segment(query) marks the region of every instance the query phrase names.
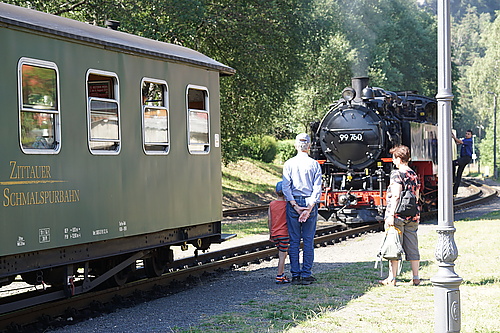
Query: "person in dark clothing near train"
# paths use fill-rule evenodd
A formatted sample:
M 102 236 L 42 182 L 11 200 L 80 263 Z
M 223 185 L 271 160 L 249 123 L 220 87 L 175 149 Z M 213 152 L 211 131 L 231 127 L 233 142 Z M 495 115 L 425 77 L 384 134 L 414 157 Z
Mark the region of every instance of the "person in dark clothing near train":
M 466 166 L 472 161 L 473 145 L 473 134 L 472 130 L 467 130 L 464 139 L 458 139 L 452 132 L 452 137 L 455 142 L 462 145 L 460 154 L 460 158 L 453 161 L 454 176 L 453 179 L 454 183 L 453 188 L 453 195 L 457 195 L 463 172 Z

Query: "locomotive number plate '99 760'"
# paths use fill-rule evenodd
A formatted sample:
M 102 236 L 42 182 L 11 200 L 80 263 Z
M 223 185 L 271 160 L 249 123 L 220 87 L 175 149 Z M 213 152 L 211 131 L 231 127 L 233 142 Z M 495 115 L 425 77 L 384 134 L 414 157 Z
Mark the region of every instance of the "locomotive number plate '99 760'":
M 339 143 L 360 142 L 361 141 L 363 141 L 363 134 L 361 133 L 345 133 L 343 134 L 339 134 Z

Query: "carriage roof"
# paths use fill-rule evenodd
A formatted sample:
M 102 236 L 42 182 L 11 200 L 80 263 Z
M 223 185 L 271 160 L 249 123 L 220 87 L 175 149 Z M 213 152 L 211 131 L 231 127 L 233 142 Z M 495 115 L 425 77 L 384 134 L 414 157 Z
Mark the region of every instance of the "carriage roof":
M 110 29 L 100 27 L 66 18 L 4 3 L 0 3 L 0 24 L 8 26 L 22 28 L 71 39 L 84 42 L 95 44 L 123 52 L 139 54 L 139 55 L 156 57 L 171 61 L 179 62 L 207 68 L 219 71 L 222 75 L 231 75 L 235 73 L 234 69 L 219 62 L 197 51 L 181 46 L 154 40 Z

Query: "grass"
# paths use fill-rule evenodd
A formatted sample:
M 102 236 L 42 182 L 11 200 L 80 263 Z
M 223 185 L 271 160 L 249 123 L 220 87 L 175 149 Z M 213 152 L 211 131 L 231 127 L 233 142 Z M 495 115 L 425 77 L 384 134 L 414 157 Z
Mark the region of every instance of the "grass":
M 237 238 L 241 238 L 250 236 L 255 235 L 260 235 L 269 234 L 268 222 L 264 219 L 254 222 L 248 222 L 226 223 L 222 224 L 222 232 L 230 234 L 237 234 Z
M 429 232 L 419 237 L 422 259 L 420 276 L 426 278 L 420 287 L 412 287 L 407 283 L 412 279 L 409 264 L 405 262 L 398 287 L 382 287 L 374 283 L 378 278 L 378 271 L 373 269 L 373 261 L 362 261 L 342 264 L 328 272 L 316 275 L 318 282 L 310 286 L 289 286 L 272 291 L 280 294 L 277 302 L 273 296 L 268 300 L 253 300 L 241 305 L 242 311 L 229 313 L 209 318 L 201 325 L 186 331 L 179 330 L 175 332 L 378 332 L 434 332 L 434 287 L 428 279 L 436 274 L 437 268 L 434 255 L 437 239 L 437 233 Z M 500 278 L 498 271 L 500 260 L 500 220 L 486 218 L 479 220 L 459 221 L 455 223 L 456 231 L 455 238 L 459 253 L 455 269 L 463 281 L 460 287 L 461 313 L 461 332 L 500 332 Z M 495 212 L 490 215 L 497 216 L 499 212 Z
M 274 191 L 274 185 L 281 179 L 282 171 L 282 166 L 249 159 L 246 158 L 222 168 L 223 180 L 223 185 L 224 195 L 233 193 L 250 192 L 255 193 L 257 192 Z
M 222 181 L 223 189 L 224 204 L 226 208 L 235 207 L 265 205 L 275 198 L 275 186 L 277 182 L 281 180 L 282 170 L 282 166 L 249 159 L 244 159 L 223 167 L 222 171 L 223 175 Z M 237 238 L 241 238 L 254 235 L 267 235 L 269 232 L 267 221 L 267 215 L 263 213 L 263 218 L 257 222 L 233 221 L 222 224 L 222 233 L 237 234 Z
M 282 166 L 275 164 L 268 164 L 263 162 L 247 159 L 242 160 L 222 167 L 222 187 L 225 207 L 237 207 L 257 205 L 261 205 L 266 204 L 274 198 L 274 189 L 277 182 L 281 180 L 282 170 Z

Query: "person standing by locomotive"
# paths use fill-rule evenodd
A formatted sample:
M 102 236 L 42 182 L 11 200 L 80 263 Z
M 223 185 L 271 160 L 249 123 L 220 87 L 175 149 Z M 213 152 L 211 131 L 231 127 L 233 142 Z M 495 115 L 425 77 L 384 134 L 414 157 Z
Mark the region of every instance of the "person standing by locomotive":
M 463 172 L 466 166 L 472 161 L 473 145 L 473 134 L 472 130 L 467 130 L 464 139 L 458 139 L 452 132 L 452 137 L 454 141 L 458 144 L 462 144 L 460 155 L 460 158 L 453 161 L 454 176 L 453 178 L 454 182 L 453 189 L 453 195 L 457 195 Z
M 289 254 L 292 278 L 292 284 L 303 284 L 307 285 L 312 283 L 316 280 L 312 275 L 312 269 L 314 258 L 314 240 L 318 211 L 317 203 L 320 201 L 322 177 L 320 165 L 317 161 L 308 156 L 308 151 L 311 143 L 309 135 L 302 133 L 296 136 L 295 147 L 297 151 L 297 155 L 285 162 L 283 169 L 283 192 L 287 201 L 286 216 L 290 240 Z M 303 242 L 303 262 L 301 268 L 299 260 L 299 254 L 301 239 Z
M 275 281 L 278 284 L 282 284 L 291 282 L 284 274 L 285 260 L 288 254 L 289 242 L 289 238 L 286 217 L 286 207 L 287 203 L 284 197 L 282 186 L 282 180 L 276 184 L 275 192 L 276 190 L 277 199 L 270 202 L 268 212 L 268 224 L 270 232 L 270 238 L 275 244 L 279 251 L 277 273 Z
M 397 168 L 390 173 L 390 183 L 387 190 L 387 196 L 386 200 L 387 204 L 385 215 L 385 230 L 392 226 L 396 227 L 399 231 L 401 243 L 405 253 L 406 260 L 410 261 L 412 273 L 413 273 L 412 284 L 416 286 L 420 284 L 419 269 L 420 254 L 419 254 L 417 233 L 420 217 L 420 212 L 413 216 L 402 216 L 396 213 L 402 191 L 406 188 L 413 192 L 416 198 L 419 198 L 420 185 L 417 174 L 408 166 L 410 158 L 410 151 L 408 147 L 403 145 L 399 145 L 390 149 L 389 153 L 393 155 L 393 163 Z M 389 271 L 389 276 L 384 280 L 379 281 L 380 284 L 396 286 L 396 277 L 398 269 L 398 260 L 390 260 Z

